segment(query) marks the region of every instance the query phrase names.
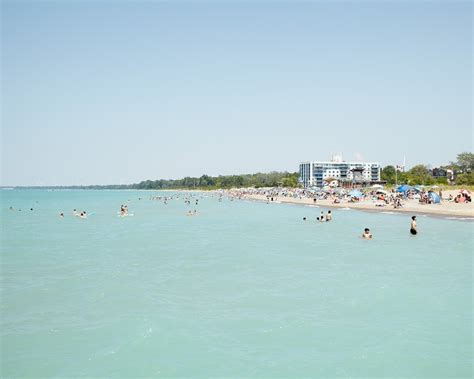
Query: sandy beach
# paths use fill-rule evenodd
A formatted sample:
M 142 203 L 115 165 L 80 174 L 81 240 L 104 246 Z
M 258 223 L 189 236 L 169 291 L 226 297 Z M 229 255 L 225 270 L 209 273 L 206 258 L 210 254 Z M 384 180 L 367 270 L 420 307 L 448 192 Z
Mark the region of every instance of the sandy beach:
M 470 218 L 474 219 L 474 203 L 456 203 L 452 201 L 443 201 L 439 204 L 421 204 L 418 200 L 414 199 L 404 201 L 403 207 L 395 209 L 392 205 L 382 206 L 384 207 L 376 206 L 379 202 L 372 200 L 366 200 L 358 202 L 342 202 L 338 204 L 334 204 L 332 200 L 317 200 L 316 204 L 311 198 L 299 198 L 280 196 L 274 197 L 274 202 L 308 205 L 314 205 L 322 207 L 339 208 L 348 208 L 369 211 L 375 211 L 399 213 L 424 214 L 435 216 L 448 216 L 460 218 Z M 267 201 L 266 195 L 250 194 L 242 195 L 243 199 L 262 201 Z M 459 193 L 459 190 L 451 190 L 449 191 L 444 191 L 443 197 L 451 194 L 454 196 Z

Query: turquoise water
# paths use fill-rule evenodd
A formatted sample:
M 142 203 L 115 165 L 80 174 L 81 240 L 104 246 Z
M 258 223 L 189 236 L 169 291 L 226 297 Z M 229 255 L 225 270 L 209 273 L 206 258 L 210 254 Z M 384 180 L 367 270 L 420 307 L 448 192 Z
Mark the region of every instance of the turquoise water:
M 149 200 L 151 192 L 14 190 L 2 191 L 1 316 L 1 377 L 61 377 L 76 376 L 114 377 L 229 376 L 252 377 L 471 377 L 473 373 L 472 274 L 473 223 L 418 216 L 419 236 L 409 236 L 410 216 L 335 210 L 332 223 L 318 224 L 314 221 L 322 209 L 301 206 L 224 200 L 199 195 L 199 206 L 185 204 L 183 199 L 163 202 Z M 117 218 L 117 212 L 125 201 L 134 217 Z M 370 227 L 375 239 L 366 242 L 358 237 L 365 226 Z M 85 220 L 72 216 L 73 207 L 92 214 Z M 187 210 L 197 208 L 198 216 L 186 217 Z M 63 210 L 65 219 L 57 216 Z

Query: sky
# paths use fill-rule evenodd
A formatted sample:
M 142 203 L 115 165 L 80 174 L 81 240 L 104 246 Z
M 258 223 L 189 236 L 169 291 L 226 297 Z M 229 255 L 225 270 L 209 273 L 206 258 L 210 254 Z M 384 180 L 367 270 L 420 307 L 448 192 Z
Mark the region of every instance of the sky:
M 436 166 L 456 160 L 457 153 L 472 150 L 472 28 L 473 10 L 471 1 L 375 2 L 262 2 L 53 1 L 6 1 L 1 2 L 1 186 L 117 184 L 190 176 L 239 174 L 275 171 L 298 171 L 300 161 L 329 160 L 332 155 L 342 153 L 344 160 L 364 160 L 396 165 L 406 160 L 407 168 L 420 163 Z

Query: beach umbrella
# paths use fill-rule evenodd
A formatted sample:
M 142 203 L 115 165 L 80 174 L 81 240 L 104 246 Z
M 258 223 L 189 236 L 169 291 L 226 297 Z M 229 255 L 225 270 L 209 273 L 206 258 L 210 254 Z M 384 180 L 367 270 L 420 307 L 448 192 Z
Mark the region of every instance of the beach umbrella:
M 386 195 L 387 193 L 387 191 L 380 189 L 376 191 L 377 194 L 381 194 L 379 193 Z
M 377 184 L 374 185 L 369 188 L 374 189 L 380 189 L 384 188 L 384 186 Z
M 353 190 L 348 193 L 351 197 L 359 198 L 363 197 L 362 191 L 361 193 L 359 190 Z
M 439 186 L 435 185 L 434 185 L 430 188 L 439 188 Z

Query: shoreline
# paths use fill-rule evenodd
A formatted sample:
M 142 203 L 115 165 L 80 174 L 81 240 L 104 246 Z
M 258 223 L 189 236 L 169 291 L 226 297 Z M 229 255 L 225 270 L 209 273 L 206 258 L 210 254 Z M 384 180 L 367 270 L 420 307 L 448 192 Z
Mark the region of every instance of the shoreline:
M 315 204 L 312 199 L 304 198 L 300 199 L 296 198 L 276 197 L 273 203 L 280 204 L 291 204 L 298 205 L 319 207 L 337 209 L 347 208 L 353 210 L 357 210 L 376 213 L 395 214 L 405 214 L 409 213 L 415 215 L 424 215 L 439 218 L 451 217 L 455 219 L 466 221 L 474 221 L 474 210 L 472 204 L 460 204 L 450 203 L 446 205 L 453 205 L 449 207 L 436 204 L 420 204 L 415 201 L 406 202 L 403 208 L 394 208 L 389 206 L 381 207 L 376 207 L 374 203 L 370 201 L 366 201 L 357 203 L 343 203 L 335 204 L 327 200 L 318 200 Z M 246 194 L 241 197 L 241 199 L 254 201 L 267 202 L 266 195 Z

